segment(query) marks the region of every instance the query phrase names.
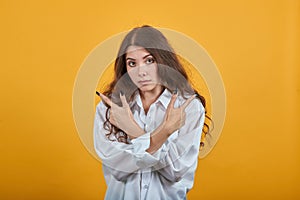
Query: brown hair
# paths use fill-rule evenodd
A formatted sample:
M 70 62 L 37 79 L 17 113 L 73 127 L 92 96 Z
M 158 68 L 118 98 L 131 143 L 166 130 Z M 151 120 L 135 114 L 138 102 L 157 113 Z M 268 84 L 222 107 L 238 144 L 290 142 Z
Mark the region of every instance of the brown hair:
M 131 80 L 126 69 L 126 51 L 129 46 L 137 46 L 145 48 L 154 58 L 158 66 L 158 75 L 162 81 L 162 85 L 171 92 L 175 90 L 185 98 L 185 95 L 192 95 L 196 93 L 204 108 L 206 107 L 206 99 L 190 86 L 187 74 L 183 66 L 179 61 L 177 56 L 165 37 L 160 31 L 148 25 L 134 28 L 126 35 L 121 44 L 114 66 L 114 78 L 108 87 L 104 94 L 112 99 L 116 103 L 120 105 L 119 95 L 122 90 L 127 100 L 132 100 L 134 92 L 138 89 Z M 118 141 L 126 143 L 128 138 L 127 134 L 109 122 L 108 115 L 110 107 L 107 105 L 109 107 L 106 112 L 106 120 L 103 126 L 106 130 L 110 131 L 106 136 L 110 139 L 111 134 L 114 134 Z M 209 125 L 205 123 L 202 131 L 205 134 L 202 136 L 200 144 L 203 148 L 205 135 L 210 132 Z M 182 76 L 174 76 L 170 75 L 170 71 L 179 72 Z M 212 119 L 207 116 L 206 108 L 205 110 L 205 116 L 210 120 Z

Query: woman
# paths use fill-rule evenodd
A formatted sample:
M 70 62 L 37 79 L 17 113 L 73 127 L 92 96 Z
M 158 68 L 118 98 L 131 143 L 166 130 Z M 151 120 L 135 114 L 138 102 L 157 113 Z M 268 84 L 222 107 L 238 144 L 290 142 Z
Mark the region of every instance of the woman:
M 124 199 L 132 200 L 137 199 L 173 199 L 186 199 L 186 194 L 193 187 L 194 174 L 196 169 L 202 131 L 204 126 L 205 114 L 205 100 L 190 85 L 187 80 L 187 75 L 175 53 L 162 33 L 153 27 L 147 26 L 141 26 L 133 29 L 126 35 L 121 45 L 115 62 L 114 79 L 105 92 L 100 94 L 102 101 L 97 105 L 94 126 L 94 141 L 95 149 L 103 163 L 103 169 L 107 187 L 105 199 L 119 200 Z

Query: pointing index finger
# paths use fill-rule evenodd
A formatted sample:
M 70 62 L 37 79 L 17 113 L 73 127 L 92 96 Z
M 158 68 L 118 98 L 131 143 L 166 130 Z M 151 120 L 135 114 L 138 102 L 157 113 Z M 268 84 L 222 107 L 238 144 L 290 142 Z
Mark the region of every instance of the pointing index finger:
M 122 104 L 123 107 L 129 107 L 129 106 L 126 99 L 125 95 L 122 93 L 120 93 L 120 97 Z
M 99 91 L 99 95 L 103 101 L 109 105 L 111 108 L 113 104 L 113 103 L 110 99 L 101 93 Z
M 193 95 L 186 100 L 182 106 L 183 109 L 185 109 L 196 96 L 196 94 Z

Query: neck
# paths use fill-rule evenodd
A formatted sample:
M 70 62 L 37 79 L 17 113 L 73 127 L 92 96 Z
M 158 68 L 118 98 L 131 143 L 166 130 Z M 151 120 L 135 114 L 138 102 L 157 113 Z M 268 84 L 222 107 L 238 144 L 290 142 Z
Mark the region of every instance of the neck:
M 142 99 L 144 109 L 147 114 L 148 108 L 149 110 L 150 105 L 156 101 L 163 91 L 164 88 L 160 85 L 159 85 L 152 90 L 150 91 L 140 91 L 141 101 Z

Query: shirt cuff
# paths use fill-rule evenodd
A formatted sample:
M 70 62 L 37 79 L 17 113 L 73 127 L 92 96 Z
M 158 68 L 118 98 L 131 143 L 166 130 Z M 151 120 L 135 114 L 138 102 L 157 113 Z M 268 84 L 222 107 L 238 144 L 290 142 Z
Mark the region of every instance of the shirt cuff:
M 160 160 L 165 157 L 167 152 L 167 148 L 166 144 L 162 144 L 162 145 L 156 152 L 152 154 L 152 156 L 159 160 Z
M 147 133 L 146 133 L 138 137 L 131 140 L 131 142 L 133 145 L 133 152 L 138 155 L 140 155 L 144 154 L 146 150 L 150 147 L 150 132 L 149 132 Z

